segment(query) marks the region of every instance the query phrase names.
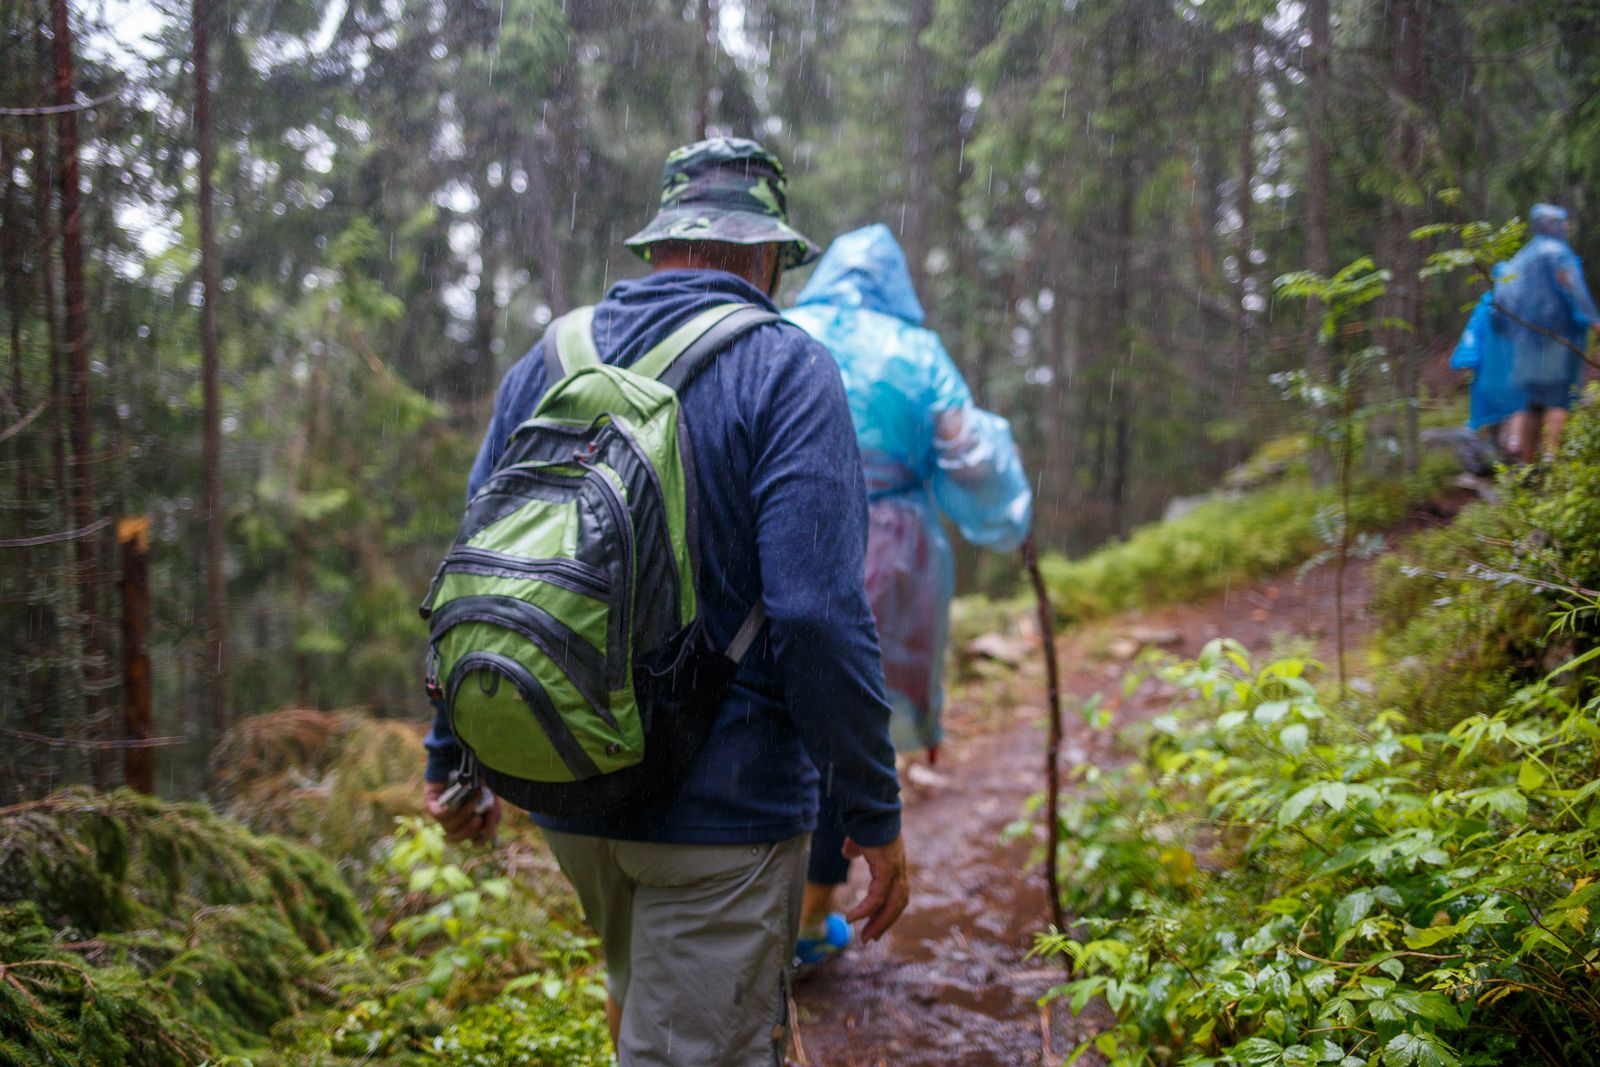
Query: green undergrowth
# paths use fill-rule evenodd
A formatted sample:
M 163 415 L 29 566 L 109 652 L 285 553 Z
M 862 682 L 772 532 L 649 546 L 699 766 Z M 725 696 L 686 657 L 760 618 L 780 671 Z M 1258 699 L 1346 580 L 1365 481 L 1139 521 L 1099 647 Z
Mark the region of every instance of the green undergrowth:
M 1200 600 L 1238 583 L 1284 572 L 1328 550 L 1337 512 L 1335 490 L 1314 488 L 1306 477 L 1292 477 L 1237 497 L 1209 500 L 1181 518 L 1140 527 L 1129 538 L 1074 561 L 1052 554 L 1040 563 L 1057 615 L 1068 624 L 1138 608 Z M 1401 522 L 1413 509 L 1438 494 L 1459 469 L 1452 457 L 1432 454 L 1417 474 L 1401 478 L 1359 481 L 1351 498 L 1350 517 L 1353 533 L 1382 532 Z
M 1600 428 L 1587 410 L 1577 414 L 1560 456 L 1538 472 L 1503 476 L 1501 502 L 1469 508 L 1453 526 L 1413 537 L 1380 568 L 1375 608 L 1386 627 L 1374 641 L 1363 685 L 1342 699 L 1314 663 L 1292 656 L 1254 664 L 1233 641 L 1213 641 L 1196 660 L 1151 666 L 1178 695 L 1169 714 L 1132 729 L 1124 739 L 1136 756 L 1120 768 L 1079 768 L 1079 787 L 1062 809 L 1064 904 L 1080 928 L 1041 937 L 1039 951 L 1068 957 L 1074 976 L 1054 992 L 1079 1010 L 1097 996 L 1111 1007 L 1117 1023 L 1089 1043 L 1115 1064 L 1427 1067 L 1504 1064 L 1582 1065 L 1600 1062 L 1600 930 L 1590 916 L 1600 899 L 1600 593 Z
M 1380 561 L 1373 610 L 1384 628 L 1374 648 L 1383 699 L 1405 708 L 1420 721 L 1446 727 L 1465 714 L 1490 710 L 1508 692 L 1542 675 L 1581 646 L 1600 638 L 1600 626 L 1593 611 L 1576 610 L 1584 601 L 1584 590 L 1600 590 L 1600 416 L 1592 405 L 1573 413 L 1559 459 L 1535 470 L 1509 473 L 1500 480 L 1501 501 L 1470 505 L 1450 526 L 1417 535 Z M 1552 629 L 1551 614 L 1560 614 L 1562 626 Z
M 476 1064 L 588 1067 L 610 1063 L 591 942 L 576 933 L 576 917 L 551 860 L 525 837 L 489 853 L 446 846 L 436 825 L 407 817 L 360 852 L 376 860 L 337 865 L 307 846 L 256 832 L 201 805 L 169 803 L 127 792 L 105 795 L 84 791 L 67 792 L 0 811 L 0 1064 L 106 1067 Z
M 1308 680 L 1305 661 L 1281 660 L 1257 667 L 1231 642 L 1217 641 L 1195 661 L 1169 665 L 1161 673 L 1192 696 L 1150 727 L 1141 759 L 1091 780 L 1060 814 L 1068 842 L 1065 902 L 1084 936 L 1045 935 L 1038 949 L 1070 958 L 1076 976 L 1053 992 L 1079 1011 L 1094 997 L 1104 997 L 1118 1022 L 1091 1042 L 1115 1064 L 1437 1067 L 1457 1064 L 1591 1064 L 1600 1022 L 1596 975 L 1600 935 L 1589 914 L 1600 895 L 1600 788 L 1593 771 L 1600 754 L 1600 703 L 1589 657 L 1511 696 L 1493 713 L 1466 717 L 1449 732 L 1417 731 L 1398 712 L 1331 705 Z

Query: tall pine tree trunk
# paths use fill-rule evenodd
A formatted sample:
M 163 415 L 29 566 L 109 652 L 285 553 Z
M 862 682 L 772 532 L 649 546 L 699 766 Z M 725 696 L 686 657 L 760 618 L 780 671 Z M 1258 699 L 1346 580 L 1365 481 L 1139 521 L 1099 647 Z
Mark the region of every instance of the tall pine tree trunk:
M 1109 490 L 1111 523 L 1115 537 L 1124 538 L 1130 530 L 1131 518 L 1127 505 L 1131 474 L 1137 372 L 1135 367 L 1136 329 L 1131 312 L 1131 293 L 1136 222 L 1136 199 L 1141 183 L 1139 160 L 1128 143 L 1138 135 L 1135 130 L 1121 130 L 1117 143 L 1118 196 L 1114 234 L 1112 291 L 1109 296 L 1111 329 L 1107 332 L 1118 349 L 1114 354 L 1109 402 L 1112 424 L 1112 466 Z M 1143 44 L 1138 21 L 1130 21 L 1124 28 L 1127 35 L 1113 47 L 1108 85 L 1117 86 L 1119 70 L 1136 69 L 1141 60 Z
M 697 46 L 697 63 L 698 89 L 694 119 L 694 136 L 697 141 L 706 139 L 710 123 L 715 72 L 716 38 L 714 32 L 715 15 L 714 10 L 714 0 L 697 0 L 697 20 L 699 35 Z
M 1330 129 L 1333 83 L 1330 0 L 1307 0 L 1305 9 L 1310 41 L 1305 63 L 1307 103 L 1305 202 L 1306 268 L 1325 278 L 1331 271 L 1330 224 L 1329 214 L 1331 169 Z M 1332 371 L 1328 349 L 1318 338 L 1321 311 L 1314 300 L 1309 301 L 1305 343 L 1305 372 L 1313 384 L 1330 382 Z M 1333 477 L 1332 463 L 1325 449 L 1313 449 L 1310 458 L 1313 477 L 1320 484 L 1327 484 Z
M 552 213 L 555 202 L 549 168 L 545 160 L 545 152 L 550 140 L 548 134 L 525 137 L 522 158 L 528 181 L 528 199 L 533 206 L 531 214 L 534 247 L 544 291 L 553 315 L 560 316 L 572 307 L 566 282 L 565 258 Z
M 72 509 L 75 526 L 87 530 L 95 521 L 94 465 L 83 248 L 82 243 L 74 57 L 67 0 L 52 0 L 55 102 L 59 107 L 57 140 L 66 338 L 68 358 L 66 380 L 73 470 Z M 75 538 L 83 669 L 86 679 L 86 708 L 91 736 L 105 732 L 103 690 L 109 683 L 97 594 L 96 538 L 86 535 Z M 101 755 L 93 760 L 94 779 L 101 787 L 109 786 L 110 763 Z
M 35 206 L 40 251 L 38 261 L 42 318 L 45 323 L 49 365 L 49 403 L 47 429 L 49 435 L 56 511 L 51 517 L 64 529 L 70 522 L 70 495 L 66 470 L 65 429 L 65 397 L 56 287 L 53 237 L 55 229 L 51 216 L 53 179 L 48 123 L 37 124 L 33 142 Z M 39 91 L 41 100 L 50 97 L 50 63 L 41 32 L 37 45 Z
M 916 291 L 923 296 L 928 243 L 931 171 L 930 116 L 932 110 L 930 68 L 931 60 L 921 38 L 932 22 L 932 0 L 913 0 L 906 89 L 907 158 L 906 183 L 902 205 L 901 238 Z
M 16 184 L 13 179 L 15 163 L 4 138 L 0 138 L 0 173 L 4 178 L 4 191 L 0 206 L 0 255 L 5 261 L 0 267 L 7 311 L 9 349 L 11 368 L 11 404 L 14 409 L 13 417 L 20 420 L 26 417 L 28 408 L 23 369 L 23 348 L 21 332 L 23 300 L 21 272 L 22 257 L 19 236 L 19 222 L 16 210 Z M 17 466 L 17 491 L 23 525 L 31 520 L 30 448 L 32 437 L 26 431 L 16 434 L 14 450 Z M 30 573 L 25 553 L 21 558 L 20 574 Z
M 1255 317 L 1253 313 L 1243 302 L 1250 293 L 1249 282 L 1252 276 L 1251 255 L 1254 243 L 1253 185 L 1256 174 L 1255 126 L 1260 90 L 1255 68 L 1256 39 L 1253 28 L 1245 37 L 1242 48 L 1240 137 L 1238 147 L 1238 198 L 1239 226 L 1236 250 L 1239 275 L 1239 294 L 1235 307 L 1239 320 L 1229 391 L 1229 411 L 1240 441 L 1247 418 L 1244 393 L 1254 342 Z M 1245 457 L 1236 453 L 1230 457 L 1236 463 Z
M 215 306 L 220 290 L 217 275 L 213 194 L 214 153 L 212 132 L 207 0 L 192 0 L 195 94 L 195 122 L 198 156 L 198 203 L 202 289 L 201 326 L 203 402 L 203 506 L 205 514 L 206 604 L 208 671 L 210 676 L 211 724 L 219 736 L 229 720 L 228 670 L 229 666 L 224 563 L 224 505 L 221 482 L 220 375 Z
M 1389 266 L 1392 270 L 1390 314 L 1401 323 L 1417 327 L 1421 309 L 1421 289 L 1418 271 L 1421 265 L 1421 246 L 1409 236 L 1420 221 L 1421 110 L 1426 92 L 1425 47 L 1431 13 L 1429 0 L 1399 0 L 1394 9 L 1395 80 L 1401 100 L 1394 109 L 1393 164 L 1397 189 L 1386 213 L 1390 251 Z M 1420 384 L 1420 354 L 1415 333 L 1401 325 L 1387 331 L 1386 344 L 1394 371 L 1396 399 L 1400 405 L 1397 429 L 1403 469 L 1415 472 L 1420 462 L 1418 416 Z

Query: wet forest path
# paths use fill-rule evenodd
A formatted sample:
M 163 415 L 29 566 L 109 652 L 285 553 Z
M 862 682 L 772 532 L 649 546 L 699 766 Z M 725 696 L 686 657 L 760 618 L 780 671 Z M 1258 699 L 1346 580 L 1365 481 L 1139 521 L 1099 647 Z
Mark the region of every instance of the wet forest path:
M 1003 829 L 1021 815 L 1028 796 L 1043 791 L 1045 690 L 1037 640 L 1027 642 L 1022 663 L 983 662 L 976 680 L 953 687 L 946 714 L 947 737 L 936 768 L 918 767 L 902 775 L 905 797 L 904 831 L 913 871 L 913 902 L 896 927 L 874 946 L 855 946 L 796 984 L 801 1062 L 812 1067 L 1054 1067 L 1080 1043 L 1110 1023 L 1108 1011 L 1097 1003 L 1078 1019 L 1060 1002 L 1041 1009 L 1036 1000 L 1063 977 L 1058 961 L 1026 957 L 1035 936 L 1049 921 L 1041 864 L 1028 862 L 1044 830 L 1002 844 Z M 1128 698 L 1122 692 L 1139 648 L 1152 645 L 1189 657 L 1215 636 L 1235 637 L 1257 658 L 1288 638 L 1306 638 L 1326 665 L 1334 663 L 1334 568 L 1322 565 L 1297 582 L 1291 574 L 1242 586 L 1203 602 L 1135 613 L 1097 622 L 1058 639 L 1064 718 L 1063 770 L 1090 760 L 1105 766 L 1118 759 L 1110 732 L 1088 730 L 1076 709 L 1098 692 L 1121 724 L 1165 711 L 1175 692 L 1163 682 L 1147 680 Z M 1347 573 L 1344 610 L 1347 642 L 1354 649 L 1369 632 L 1370 565 L 1352 563 Z M 859 862 L 852 871 L 851 900 L 865 884 Z M 1091 1052 L 1082 1064 L 1104 1062 Z

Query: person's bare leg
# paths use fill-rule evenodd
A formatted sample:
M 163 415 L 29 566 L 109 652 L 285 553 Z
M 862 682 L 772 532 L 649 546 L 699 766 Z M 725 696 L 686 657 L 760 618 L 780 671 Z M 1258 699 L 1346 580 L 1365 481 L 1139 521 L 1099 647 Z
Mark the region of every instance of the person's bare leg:
M 1540 411 L 1526 410 L 1514 417 L 1521 421 L 1515 433 L 1517 437 L 1519 457 L 1524 464 L 1532 464 L 1537 460 L 1540 431 L 1542 421 Z
M 805 886 L 802 901 L 801 928 L 825 921 L 830 912 L 840 910 L 836 902 L 839 886 L 818 884 L 808 881 Z
M 1564 426 L 1567 416 L 1567 411 L 1561 408 L 1551 407 L 1545 412 L 1543 430 L 1543 456 L 1550 457 L 1556 453 L 1564 430 Z
M 1501 446 L 1509 458 L 1520 458 L 1522 449 L 1522 441 L 1525 437 L 1527 417 L 1525 412 L 1519 411 L 1510 416 L 1503 425 Z

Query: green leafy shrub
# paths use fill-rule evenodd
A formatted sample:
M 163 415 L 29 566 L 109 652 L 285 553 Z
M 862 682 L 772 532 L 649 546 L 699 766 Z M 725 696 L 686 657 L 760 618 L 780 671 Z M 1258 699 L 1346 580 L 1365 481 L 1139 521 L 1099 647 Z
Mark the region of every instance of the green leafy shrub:
M 598 985 L 588 985 L 576 993 L 566 986 L 529 994 L 511 993 L 492 1003 L 471 1009 L 460 1022 L 447 1029 L 430 1047 L 441 1062 L 466 1067 L 609 1067 L 613 1062 L 603 1016 L 595 1008 L 604 1001 L 604 990 Z
M 274 1053 L 257 1064 L 334 1064 L 381 1061 L 393 1064 L 525 1064 L 540 1067 L 583 1067 L 610 1062 L 603 1011 L 605 990 L 595 976 L 590 941 L 571 932 L 571 902 L 552 870 L 517 870 L 515 876 L 497 868 L 494 855 L 468 862 L 460 850 L 445 844 L 442 831 L 432 820 L 404 818 L 392 838 L 385 865 L 375 872 L 376 947 L 326 959 L 330 972 L 343 972 L 338 1003 L 326 1010 L 297 1016 L 278 1027 Z
M 1092 1042 L 1118 1066 L 1146 1063 L 1432 1067 L 1466 1064 L 1591 1062 L 1600 1026 L 1600 929 L 1589 921 L 1600 874 L 1600 698 L 1589 672 L 1600 657 L 1595 648 L 1517 693 L 1492 713 L 1466 717 L 1449 732 L 1412 732 L 1395 711 L 1361 712 L 1324 706 L 1301 660 L 1281 660 L 1255 670 L 1237 644 L 1219 640 L 1194 661 L 1169 665 L 1162 674 L 1191 696 L 1150 726 L 1144 756 L 1124 769 L 1097 773 L 1061 814 L 1068 842 L 1066 903 L 1090 933 L 1082 939 L 1055 932 L 1040 938 L 1040 952 L 1068 955 L 1078 976 L 1054 991 L 1079 1011 L 1093 997 L 1104 997 L 1118 1023 Z
M 1451 526 L 1417 535 L 1380 563 L 1372 609 L 1385 626 L 1375 648 L 1385 701 L 1405 708 L 1415 721 L 1445 729 L 1464 715 L 1493 710 L 1509 693 L 1547 672 L 1580 645 L 1600 634 L 1592 608 L 1584 607 L 1585 591 L 1600 587 L 1600 416 L 1590 405 L 1574 412 L 1557 459 L 1542 470 L 1513 472 L 1502 479 L 1500 502 L 1471 505 Z M 1562 614 L 1565 634 L 1552 632 L 1551 613 Z

